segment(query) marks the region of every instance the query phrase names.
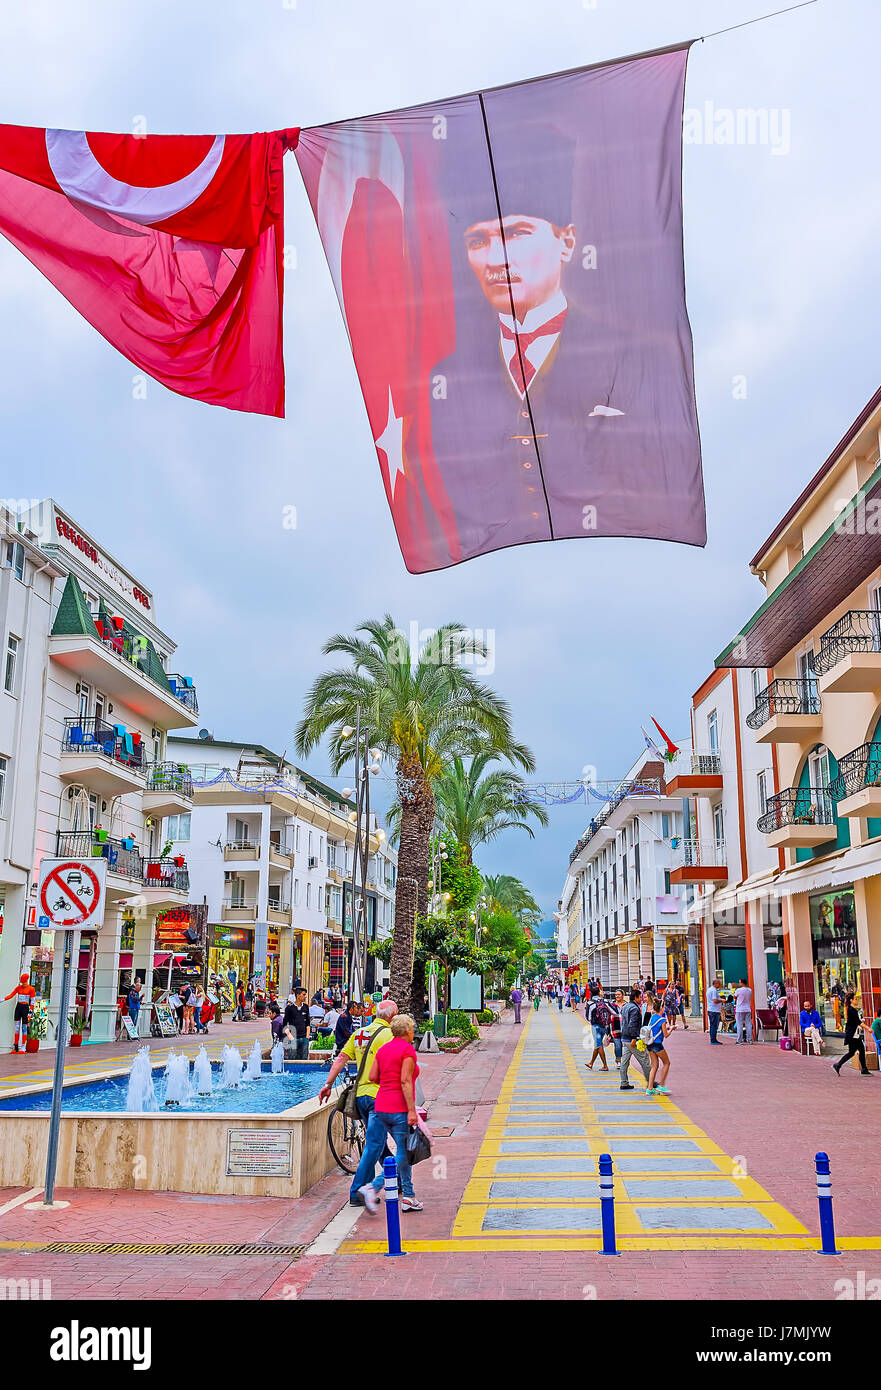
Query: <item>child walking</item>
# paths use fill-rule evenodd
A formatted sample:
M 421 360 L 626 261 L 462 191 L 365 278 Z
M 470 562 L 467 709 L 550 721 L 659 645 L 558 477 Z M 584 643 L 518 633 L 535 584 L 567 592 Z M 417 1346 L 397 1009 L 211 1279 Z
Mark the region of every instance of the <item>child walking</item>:
M 649 1096 L 656 1094 L 669 1094 L 665 1084 L 670 1066 L 670 1060 L 664 1045 L 665 1041 L 672 1029 L 666 1018 L 663 1004 L 656 994 L 650 998 L 651 1012 L 647 1026 L 651 1032 L 651 1040 L 646 1043 L 650 1061 L 650 1069 L 648 1085 L 645 1094 Z

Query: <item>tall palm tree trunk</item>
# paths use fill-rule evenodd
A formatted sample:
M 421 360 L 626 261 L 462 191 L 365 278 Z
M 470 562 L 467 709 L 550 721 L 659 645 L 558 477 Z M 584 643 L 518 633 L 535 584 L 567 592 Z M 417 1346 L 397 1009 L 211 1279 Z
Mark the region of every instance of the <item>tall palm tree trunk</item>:
M 418 758 L 414 755 L 401 757 L 396 771 L 401 815 L 395 907 L 395 923 L 390 961 L 390 992 L 402 1012 L 413 1013 L 419 1023 L 422 1018 L 424 986 L 424 975 L 414 991 L 415 922 L 417 913 L 426 913 L 428 906 L 428 880 L 430 857 L 430 838 L 434 817 L 434 800 Z

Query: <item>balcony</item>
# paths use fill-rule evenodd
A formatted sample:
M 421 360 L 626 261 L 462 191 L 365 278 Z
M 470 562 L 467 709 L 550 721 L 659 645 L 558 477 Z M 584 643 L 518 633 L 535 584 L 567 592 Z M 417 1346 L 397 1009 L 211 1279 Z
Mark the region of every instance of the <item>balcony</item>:
M 290 870 L 295 866 L 295 856 L 293 845 L 283 840 L 277 840 L 270 838 L 269 845 L 269 857 L 270 865 Z
M 171 858 L 146 859 L 143 861 L 142 890 L 141 894 L 145 906 L 151 909 L 160 909 L 166 905 L 174 905 L 186 900 L 189 893 L 189 874 L 181 855 L 179 859 Z
M 678 763 L 673 778 L 666 783 L 666 793 L 672 796 L 707 796 L 714 795 L 722 790 L 723 782 L 721 759 L 718 753 L 695 753 L 690 755 L 690 761 L 686 763 L 681 757 L 679 762 L 690 769 L 687 771 L 680 770 Z
M 703 842 L 695 838 L 685 838 L 672 841 L 673 854 L 670 878 L 671 885 L 694 883 L 713 883 L 718 884 L 727 882 L 728 874 L 725 840 L 710 840 Z
M 829 788 L 790 788 L 768 798 L 765 813 L 757 822 L 757 829 L 767 837 L 768 847 L 803 848 L 825 844 L 836 837 L 834 801 Z
M 267 906 L 267 916 L 269 924 L 279 926 L 290 926 L 292 922 L 292 912 L 291 905 L 280 900 L 269 900 Z
M 839 775 L 832 789 L 837 805 L 838 816 L 848 817 L 881 817 L 881 743 L 876 742 L 865 744 L 842 757 L 839 761 Z
M 329 864 L 327 870 L 327 876 L 328 880 L 336 884 L 342 884 L 343 880 L 341 871 L 334 865 Z
M 241 899 L 239 900 L 225 900 L 222 904 L 221 913 L 223 922 L 255 922 L 257 917 L 257 900 Z
M 167 678 L 176 699 L 194 716 L 198 716 L 199 709 L 196 691 L 191 677 L 183 676 L 176 674 L 169 674 Z
M 95 831 L 79 832 L 58 832 L 56 839 L 56 856 L 65 859 L 103 859 L 107 861 L 106 896 L 107 903 L 114 903 L 138 894 L 143 872 L 143 865 L 139 849 L 130 841 L 108 838 L 98 839 Z
M 820 691 L 824 693 L 860 692 L 876 694 L 881 690 L 881 612 L 871 611 L 849 611 L 821 636 L 821 645 L 815 661 Z
M 754 709 L 746 718 L 747 726 L 756 732 L 756 741 L 760 743 L 801 743 L 809 740 L 820 732 L 822 725 L 822 707 L 816 680 L 786 678 L 773 680 L 759 695 Z
M 97 624 L 93 632 L 52 635 L 49 645 L 50 657 L 136 713 L 147 723 L 166 729 L 194 727 L 198 721 L 197 709 L 191 707 L 195 702 L 195 691 L 190 687 L 176 692 L 163 686 L 150 672 L 152 651 L 145 639 L 114 627 L 98 629 Z
M 157 819 L 190 811 L 193 803 L 193 788 L 191 774 L 186 766 L 172 762 L 152 763 L 148 768 L 143 797 L 143 810 L 146 815 Z
M 79 782 L 103 797 L 113 797 L 143 790 L 147 762 L 143 744 L 134 742 L 134 735 L 119 734 L 118 726 L 93 718 L 66 718 L 62 737 L 59 776 L 63 782 Z
M 259 846 L 255 841 L 243 840 L 231 840 L 224 845 L 224 861 L 233 862 L 258 861 L 260 854 Z

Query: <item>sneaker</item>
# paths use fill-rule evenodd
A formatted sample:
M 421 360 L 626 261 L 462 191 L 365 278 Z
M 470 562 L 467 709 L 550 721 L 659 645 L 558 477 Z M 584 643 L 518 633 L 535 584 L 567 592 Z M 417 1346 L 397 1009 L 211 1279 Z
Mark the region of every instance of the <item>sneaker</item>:
M 403 1197 L 400 1204 L 402 1212 L 413 1211 L 421 1211 L 424 1209 L 422 1203 L 415 1198 Z
M 659 1093 L 665 1095 L 669 1094 L 668 1087 L 660 1085 L 656 1085 L 655 1090 L 655 1094 Z
M 718 1041 L 712 1041 L 710 1045 L 718 1046 L 722 1046 L 723 1045 L 720 1041 L 716 1040 Z
M 831 1064 L 831 1068 L 836 1075 L 836 1076 L 840 1076 L 839 1067 L 835 1064 Z
M 635 1089 L 632 1085 L 628 1084 L 623 1084 L 618 1088 L 623 1091 L 631 1091 Z
M 656 1094 L 655 1089 L 647 1088 L 644 1093 L 645 1096 L 652 1096 Z
M 359 1190 L 359 1195 L 363 1201 L 363 1205 L 370 1214 L 375 1215 L 378 1211 L 380 1204 L 378 1193 L 371 1185 L 364 1185 Z

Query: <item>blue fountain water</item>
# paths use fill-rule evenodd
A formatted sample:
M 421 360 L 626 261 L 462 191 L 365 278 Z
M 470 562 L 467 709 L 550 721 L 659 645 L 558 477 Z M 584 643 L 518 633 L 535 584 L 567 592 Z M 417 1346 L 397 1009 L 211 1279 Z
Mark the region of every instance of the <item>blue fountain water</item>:
M 316 1095 L 327 1080 L 327 1068 L 287 1063 L 282 1074 L 273 1074 L 270 1063 L 262 1064 L 260 1077 L 252 1079 L 243 1076 L 240 1085 L 218 1090 L 221 1073 L 221 1064 L 212 1063 L 213 1094 L 206 1096 L 193 1095 L 181 1104 L 165 1107 L 166 1080 L 160 1068 L 154 1069 L 153 1076 L 160 1115 L 190 1113 L 235 1113 L 276 1114 Z M 105 1080 L 65 1086 L 62 1107 L 64 1113 L 91 1111 L 125 1114 L 129 1079 L 128 1074 Z M 50 1110 L 51 1092 L 47 1091 L 0 1099 L 0 1111 L 41 1112 Z

